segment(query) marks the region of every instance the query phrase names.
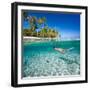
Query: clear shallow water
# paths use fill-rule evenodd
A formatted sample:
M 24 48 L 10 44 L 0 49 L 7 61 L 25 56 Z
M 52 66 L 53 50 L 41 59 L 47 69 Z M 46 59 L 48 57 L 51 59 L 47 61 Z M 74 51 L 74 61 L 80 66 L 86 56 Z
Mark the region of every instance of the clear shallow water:
M 23 52 L 22 69 L 22 76 L 25 77 L 35 77 L 46 76 L 44 77 L 49 76 L 57 76 L 74 75 L 79 75 L 80 73 L 80 41 L 51 41 L 47 42 L 35 42 L 27 44 L 24 43 L 23 48 Z M 60 48 L 67 49 L 66 53 L 64 54 L 61 53 L 55 50 L 54 47 Z

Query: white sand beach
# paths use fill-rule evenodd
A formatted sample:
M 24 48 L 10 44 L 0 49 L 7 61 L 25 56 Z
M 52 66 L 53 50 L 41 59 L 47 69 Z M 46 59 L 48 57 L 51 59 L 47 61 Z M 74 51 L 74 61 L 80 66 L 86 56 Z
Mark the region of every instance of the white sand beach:
M 23 40 L 27 41 L 31 40 L 29 41 L 46 41 L 57 40 L 57 38 L 47 38 L 43 37 L 45 38 L 41 37 L 37 37 L 27 36 L 23 36 Z

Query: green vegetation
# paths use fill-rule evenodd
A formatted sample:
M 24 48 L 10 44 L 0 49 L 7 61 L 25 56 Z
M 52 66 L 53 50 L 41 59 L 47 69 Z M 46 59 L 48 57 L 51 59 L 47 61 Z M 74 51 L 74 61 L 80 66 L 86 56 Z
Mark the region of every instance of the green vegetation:
M 23 35 L 25 36 L 29 36 L 42 37 L 48 37 L 53 38 L 57 37 L 58 33 L 55 29 L 48 27 L 48 25 L 46 23 L 46 18 L 44 17 L 38 18 L 34 16 L 29 16 L 27 12 L 23 12 L 23 20 L 27 20 L 30 26 L 28 29 L 23 29 Z

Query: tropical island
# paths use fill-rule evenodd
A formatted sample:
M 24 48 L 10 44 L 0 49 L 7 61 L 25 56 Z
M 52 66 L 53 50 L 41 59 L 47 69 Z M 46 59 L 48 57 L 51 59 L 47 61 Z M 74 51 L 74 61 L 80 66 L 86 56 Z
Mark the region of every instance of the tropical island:
M 56 29 L 55 31 L 55 29 L 48 26 L 46 17 L 41 17 L 37 18 L 36 16 L 32 16 L 28 15 L 28 13 L 27 12 L 23 12 L 22 19 L 23 17 L 23 21 L 27 21 L 29 23 L 29 27 L 27 28 L 23 28 L 23 39 L 26 40 L 41 40 L 39 41 L 46 40 L 57 40 L 60 35 L 57 31 Z

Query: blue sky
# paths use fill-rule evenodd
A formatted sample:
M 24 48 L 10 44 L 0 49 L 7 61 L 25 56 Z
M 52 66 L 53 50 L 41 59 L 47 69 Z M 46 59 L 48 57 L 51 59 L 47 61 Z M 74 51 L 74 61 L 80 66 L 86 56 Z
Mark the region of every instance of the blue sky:
M 79 38 L 80 36 L 80 14 L 78 13 L 67 13 L 55 12 L 51 12 L 37 11 L 30 11 L 28 15 L 32 16 L 36 16 L 37 18 L 42 17 L 46 17 L 47 22 L 46 20 L 46 22 L 48 26 L 48 27 L 56 29 L 59 33 L 60 32 L 62 40 L 64 38 Z M 23 24 L 23 28 L 28 28 L 30 26 L 28 22 L 26 21 L 24 21 Z

